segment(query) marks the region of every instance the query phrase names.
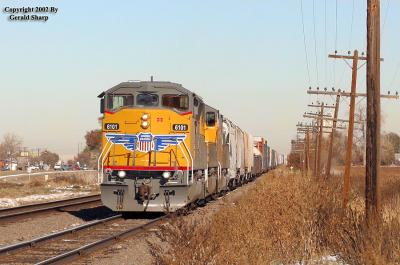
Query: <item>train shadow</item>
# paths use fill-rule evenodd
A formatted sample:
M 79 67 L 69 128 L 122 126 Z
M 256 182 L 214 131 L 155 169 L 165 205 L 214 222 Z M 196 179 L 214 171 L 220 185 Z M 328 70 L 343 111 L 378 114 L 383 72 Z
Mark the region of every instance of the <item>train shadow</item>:
M 122 214 L 124 219 L 154 219 L 165 215 L 165 213 L 151 212 L 124 212 L 120 214 Z
M 113 216 L 117 214 L 106 207 L 104 206 L 96 206 L 98 207 L 80 209 L 78 210 L 63 210 L 63 212 L 65 212 L 74 216 L 84 221 L 90 221 L 102 219 Z
M 124 219 L 154 219 L 165 215 L 164 213 L 144 212 L 115 212 L 111 210 L 104 206 L 96 206 L 98 207 L 80 209 L 78 210 L 65 210 L 63 211 L 74 216 L 84 221 L 89 221 L 98 220 L 106 218 L 120 214 L 122 214 Z

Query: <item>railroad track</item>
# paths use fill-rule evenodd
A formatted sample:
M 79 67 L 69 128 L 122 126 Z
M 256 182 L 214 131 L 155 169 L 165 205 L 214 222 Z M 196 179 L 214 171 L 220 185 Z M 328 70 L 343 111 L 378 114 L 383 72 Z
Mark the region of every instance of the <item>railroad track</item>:
M 78 259 L 84 255 L 109 246 L 117 240 L 123 239 L 137 234 L 151 227 L 159 224 L 172 215 L 170 214 L 164 215 L 151 219 L 146 215 L 146 219 L 139 217 L 139 219 L 124 219 L 121 214 L 94 221 L 78 226 L 43 236 L 30 240 L 6 246 L 0 247 L 0 258 L 1 264 L 70 264 L 71 261 Z M 176 215 L 186 214 L 191 212 L 190 204 L 189 206 L 176 213 Z
M 151 220 L 147 219 L 136 219 L 126 220 L 120 215 L 117 215 L 103 219 L 98 220 L 82 225 L 20 243 L 18 243 L 0 248 L 0 256 L 1 264 L 64 264 L 68 263 L 84 254 L 91 252 L 109 245 L 119 239 L 134 235 L 142 231 L 163 221 L 169 215 L 164 215 Z
M 93 195 L 68 199 L 35 204 L 26 205 L 17 207 L 2 209 L 0 211 L 0 222 L 7 220 L 12 220 L 31 215 L 48 211 L 60 210 L 59 209 L 73 206 L 77 206 L 91 203 L 100 202 L 102 198 L 98 195 Z

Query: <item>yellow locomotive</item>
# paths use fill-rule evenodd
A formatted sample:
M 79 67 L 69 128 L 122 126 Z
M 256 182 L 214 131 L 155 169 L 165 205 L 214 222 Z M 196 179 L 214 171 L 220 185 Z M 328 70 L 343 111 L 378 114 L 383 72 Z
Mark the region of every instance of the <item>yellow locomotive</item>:
M 145 211 L 154 212 L 173 211 L 192 203 L 204 203 L 207 199 L 225 192 L 261 173 L 264 169 L 254 172 L 253 165 L 254 146 L 252 137 L 220 114 L 218 110 L 205 104 L 199 96 L 176 83 L 164 82 L 144 81 L 140 82 L 123 82 L 100 94 L 102 119 L 102 151 L 98 161 L 99 177 L 101 184 L 101 196 L 104 205 L 115 211 L 128 212 L 140 212 Z

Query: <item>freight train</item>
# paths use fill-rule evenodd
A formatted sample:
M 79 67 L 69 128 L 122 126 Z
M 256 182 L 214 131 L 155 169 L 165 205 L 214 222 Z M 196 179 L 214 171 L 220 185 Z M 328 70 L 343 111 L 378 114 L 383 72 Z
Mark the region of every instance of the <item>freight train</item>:
M 102 129 L 102 150 L 98 161 L 99 179 L 103 204 L 114 211 L 121 212 L 173 212 L 185 206 L 192 206 L 203 203 L 251 180 L 270 169 L 275 168 L 279 162 L 277 152 L 271 148 L 268 142 L 263 137 L 253 137 L 226 117 L 217 109 L 206 104 L 200 96 L 176 83 L 150 81 L 123 82 L 99 94 Z

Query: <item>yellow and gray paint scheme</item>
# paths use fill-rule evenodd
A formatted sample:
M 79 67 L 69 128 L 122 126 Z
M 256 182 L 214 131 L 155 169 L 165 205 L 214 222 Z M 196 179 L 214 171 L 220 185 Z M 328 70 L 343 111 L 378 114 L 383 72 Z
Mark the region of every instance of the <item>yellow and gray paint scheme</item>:
M 101 98 L 102 151 L 98 161 L 99 177 L 101 184 L 101 195 L 103 204 L 114 211 L 123 212 L 153 212 L 174 211 L 189 204 L 201 203 L 251 179 L 259 172 L 253 172 L 253 138 L 229 120 L 222 116 L 218 110 L 205 104 L 202 98 L 177 83 L 165 82 L 142 81 L 140 82 L 123 82 L 102 93 L 97 97 Z

